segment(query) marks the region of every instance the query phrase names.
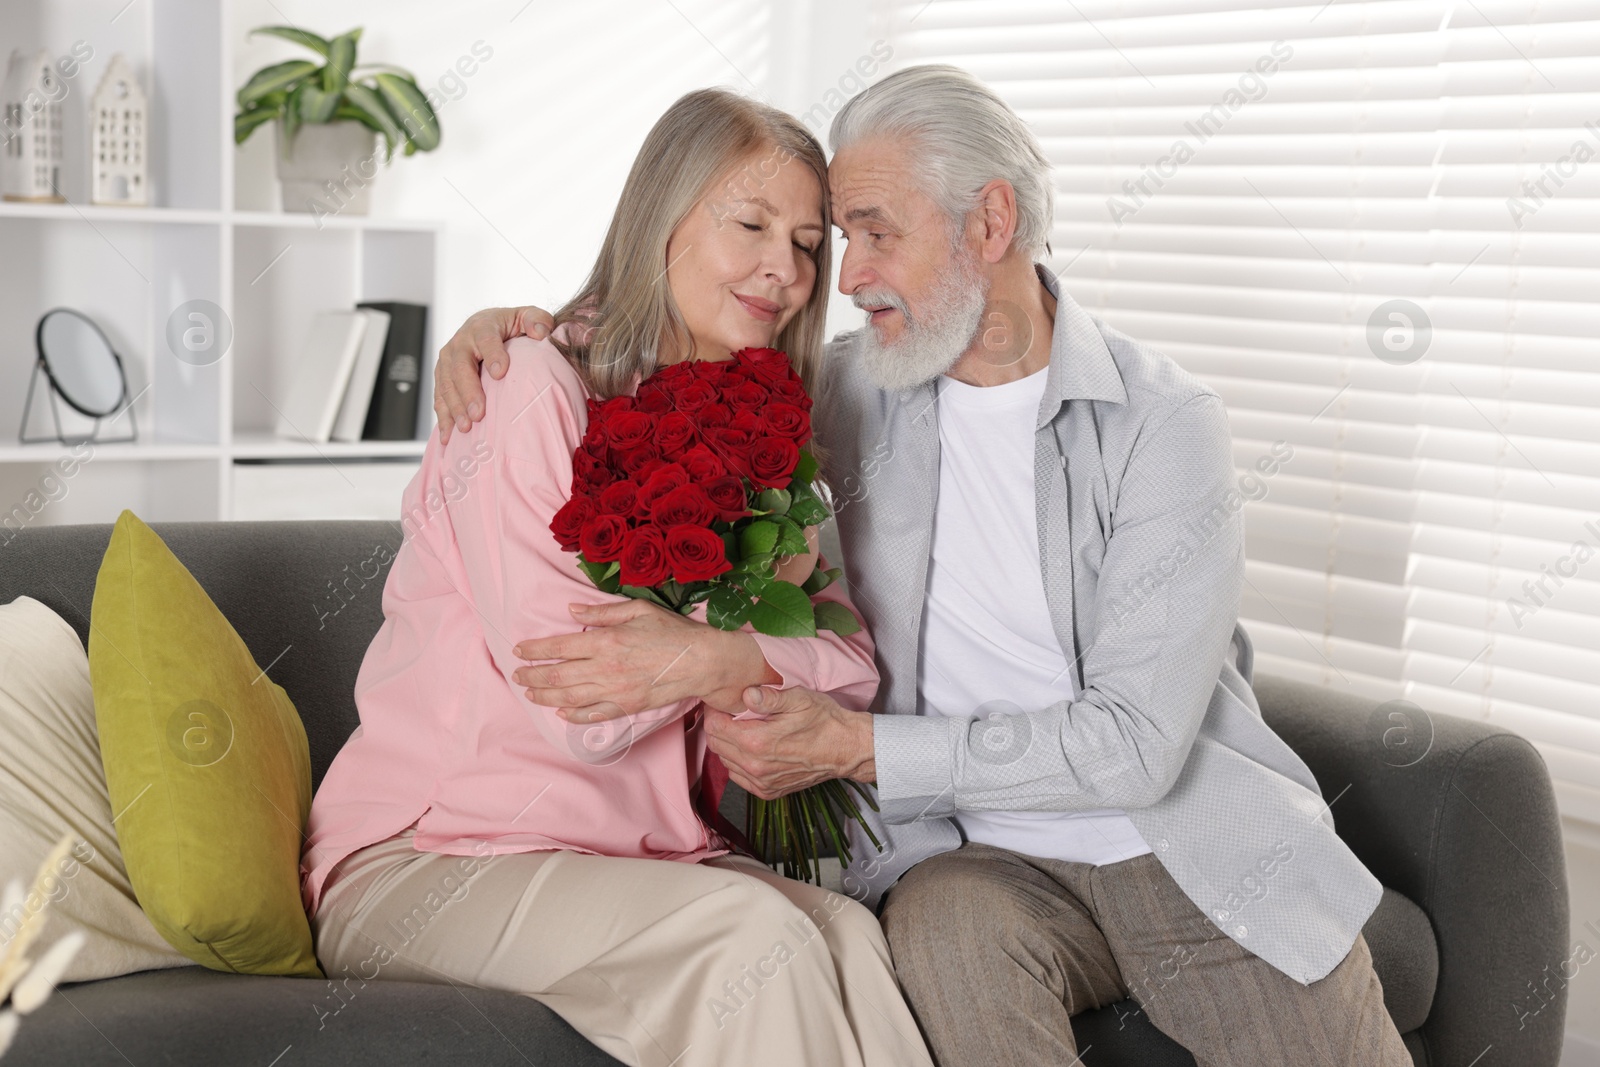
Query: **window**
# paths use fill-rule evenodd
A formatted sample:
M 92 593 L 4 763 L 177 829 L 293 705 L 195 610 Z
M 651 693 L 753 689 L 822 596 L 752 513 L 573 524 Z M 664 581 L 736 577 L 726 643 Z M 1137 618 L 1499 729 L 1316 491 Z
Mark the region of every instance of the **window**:
M 1257 646 L 1257 670 L 1500 724 L 1534 741 L 1550 767 L 1563 813 L 1600 824 L 1600 12 L 1593 2 L 1321 2 L 1252 8 L 1219 0 L 917 0 L 879 5 L 899 65 L 951 61 L 982 77 L 1031 123 L 1057 168 L 1052 264 L 1078 303 L 1116 328 L 1157 346 L 1215 388 L 1228 403 L 1240 478 L 1274 455 L 1246 485 L 1247 581 L 1241 615 Z

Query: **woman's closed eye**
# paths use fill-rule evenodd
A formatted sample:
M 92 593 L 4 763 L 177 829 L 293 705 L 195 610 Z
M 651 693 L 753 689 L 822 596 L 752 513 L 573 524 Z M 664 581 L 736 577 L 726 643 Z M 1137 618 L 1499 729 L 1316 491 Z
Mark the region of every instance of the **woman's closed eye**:
M 813 246 L 807 246 L 804 242 L 798 241 L 794 241 L 794 247 L 808 255 L 815 255 L 817 249 Z M 742 221 L 739 223 L 747 230 L 753 232 L 764 232 L 766 227 L 761 224 Z

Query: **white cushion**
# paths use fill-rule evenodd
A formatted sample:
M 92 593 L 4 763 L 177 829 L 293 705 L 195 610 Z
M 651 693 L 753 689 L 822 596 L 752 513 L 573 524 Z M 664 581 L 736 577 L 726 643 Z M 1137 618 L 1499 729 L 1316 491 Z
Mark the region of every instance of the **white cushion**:
M 162 938 L 136 902 L 120 853 L 99 749 L 87 655 L 73 627 L 44 604 L 25 596 L 0 607 L 0 889 L 14 878 L 30 889 L 45 858 L 65 833 L 74 834 L 74 847 L 46 888 L 47 922 L 30 953 L 34 957 L 74 928 L 84 931 L 86 940 L 61 979 L 70 982 L 104 978 L 150 969 L 194 965 Z M 12 940 L 23 914 L 0 914 L 0 947 Z M 36 909 L 41 902 L 34 897 L 11 909 Z

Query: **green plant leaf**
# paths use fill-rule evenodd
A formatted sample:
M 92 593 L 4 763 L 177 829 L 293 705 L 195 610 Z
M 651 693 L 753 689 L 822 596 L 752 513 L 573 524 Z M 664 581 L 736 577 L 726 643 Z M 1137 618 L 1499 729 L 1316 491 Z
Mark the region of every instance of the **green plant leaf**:
M 248 108 L 256 101 L 275 91 L 291 89 L 318 69 L 318 64 L 305 60 L 292 60 L 264 68 L 256 73 L 237 93 L 237 101 L 241 108 Z
M 804 535 L 803 528 L 791 518 L 785 517 L 777 522 L 780 534 L 773 553 L 779 558 L 803 555 L 810 551 L 810 547 Z
M 815 637 L 816 633 L 814 610 L 809 597 L 795 584 L 783 581 L 772 581 L 751 610 L 749 620 L 758 633 L 780 637 Z
M 791 495 L 784 489 L 766 489 L 758 495 L 756 505 L 758 509 L 768 512 L 775 516 L 782 516 L 788 511 L 791 501 Z
M 257 128 L 278 117 L 279 107 L 267 106 L 240 112 L 234 119 L 234 133 L 236 145 L 244 143 Z
M 330 94 L 308 80 L 297 89 L 299 100 L 299 117 L 303 124 L 322 124 L 331 120 L 339 104 L 340 94 Z
M 301 82 L 289 94 L 280 117 L 281 121 L 283 140 L 279 150 L 286 156 L 291 156 L 294 140 L 302 121 L 301 102 L 303 94 L 307 87 L 307 82 Z
M 802 589 L 809 595 L 814 596 L 824 590 L 842 575 L 842 568 L 832 568 L 825 570 L 817 566 L 802 585 Z
M 801 448 L 799 458 L 793 477 L 793 480 L 808 484 L 815 480 L 818 470 L 818 464 L 815 458 L 808 449 Z
M 299 28 L 284 26 L 270 26 L 268 27 L 259 27 L 250 31 L 251 36 L 258 34 L 274 36 L 299 44 L 326 58 L 330 50 L 330 42 L 321 36 Z
M 345 88 L 343 96 L 349 106 L 358 110 L 367 116 L 365 122 L 384 135 L 387 148 L 386 161 L 392 159 L 396 146 L 406 141 L 406 135 L 390 114 L 381 97 L 374 89 L 358 82 L 351 82 Z
M 350 79 L 350 75 L 355 63 L 357 44 L 362 29 L 358 28 L 331 40 L 328 55 L 328 62 L 322 71 L 322 90 L 336 97 L 343 92 Z
M 625 585 L 620 585 L 617 591 L 624 596 L 636 599 L 643 599 L 662 607 L 671 610 L 671 605 L 659 594 L 654 590 L 648 587 Z
M 737 630 L 748 620 L 753 603 L 748 595 L 736 587 L 725 585 L 719 585 L 713 588 L 707 600 L 707 620 L 710 625 L 723 630 Z
M 780 531 L 776 523 L 765 521 L 758 521 L 748 524 L 740 533 L 740 557 L 747 560 L 757 557 L 771 556 L 778 543 Z
M 381 72 L 373 76 L 377 87 L 391 114 L 408 135 L 407 146 L 409 155 L 412 151 L 432 151 L 440 142 L 440 129 L 436 115 L 418 86 L 410 78 L 387 72 Z
M 828 518 L 831 513 L 824 502 L 817 495 L 809 484 L 793 491 L 792 503 L 786 515 L 803 526 L 816 525 Z
M 835 601 L 823 601 L 813 605 L 816 628 L 831 631 L 841 636 L 847 636 L 858 632 L 861 628 L 857 619 L 845 606 Z

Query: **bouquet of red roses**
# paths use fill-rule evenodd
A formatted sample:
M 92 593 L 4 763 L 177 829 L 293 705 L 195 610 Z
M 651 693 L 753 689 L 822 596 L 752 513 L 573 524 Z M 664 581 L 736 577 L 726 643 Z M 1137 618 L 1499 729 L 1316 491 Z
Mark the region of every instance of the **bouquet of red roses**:
M 598 588 L 687 614 L 704 601 L 709 624 L 730 631 L 748 624 L 759 633 L 782 637 L 814 637 L 821 628 L 846 636 L 860 628 L 850 611 L 835 601 L 811 601 L 842 572 L 817 566 L 800 585 L 775 577 L 781 561 L 810 552 L 804 529 L 824 522 L 832 513 L 816 487 L 818 464 L 809 451 L 811 399 L 782 350 L 747 347 L 724 361 L 685 361 L 669 365 L 644 379 L 634 395 L 589 402 L 588 427 L 574 457 L 571 496 L 550 523 L 560 547 L 579 553 L 579 566 Z M 826 831 L 843 863 L 850 862 L 840 816 L 856 819 L 882 850 L 845 786 L 852 787 L 877 811 L 875 800 L 859 783 L 833 780 L 770 802 L 751 796 L 746 831 L 759 856 L 767 860 L 775 840 L 789 876 L 818 874 L 817 849 Z

